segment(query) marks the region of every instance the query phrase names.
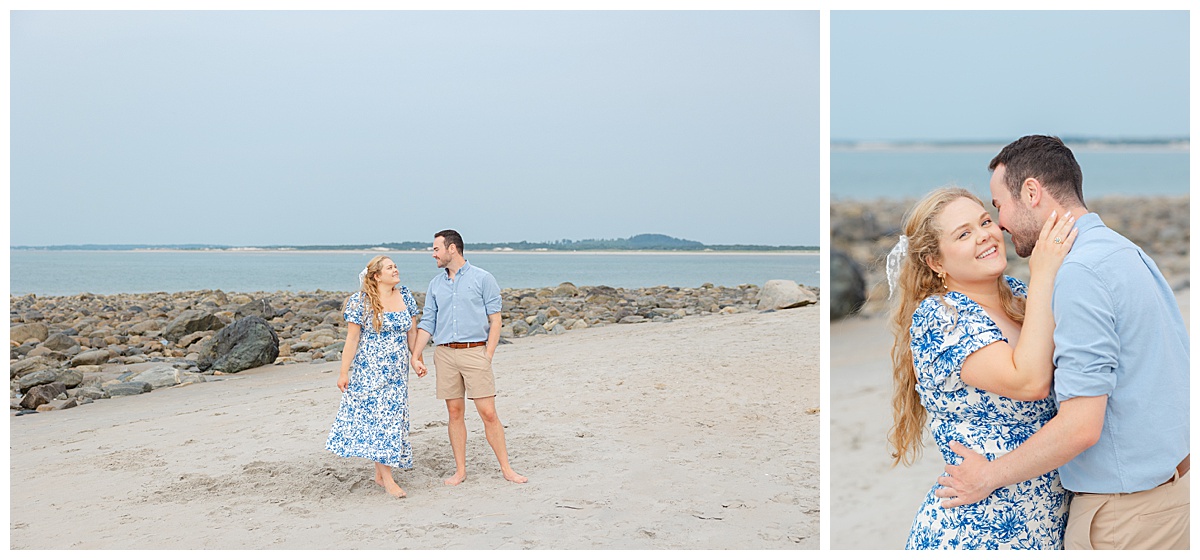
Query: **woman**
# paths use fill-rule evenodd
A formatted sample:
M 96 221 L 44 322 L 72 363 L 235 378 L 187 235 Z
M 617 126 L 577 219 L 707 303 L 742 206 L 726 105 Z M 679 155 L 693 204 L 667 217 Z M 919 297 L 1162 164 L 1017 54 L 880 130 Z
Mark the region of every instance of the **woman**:
M 889 437 L 895 463 L 909 464 L 919 452 L 923 425 L 928 414 L 932 434 L 947 464 L 958 464 L 962 460 L 948 448 L 951 441 L 958 441 L 991 459 L 1015 448 L 1055 415 L 1057 406 L 1049 394 L 1052 375 L 1053 319 L 1050 304 L 1054 277 L 1076 235 L 1072 216 L 1047 220 L 1030 261 L 1030 286 L 1003 274 L 1007 264 L 1003 233 L 976 196 L 961 188 L 945 188 L 934 191 L 919 202 L 906 217 L 900 242 L 888 258 L 888 281 L 898 293 L 892 317 L 895 340 L 892 352 L 895 388 L 893 399 L 894 425 Z M 913 523 L 906 549 L 944 548 L 985 549 L 1008 548 L 1061 548 L 1068 503 L 1056 470 L 1037 478 L 1000 489 L 979 503 L 945 510 L 931 488 Z
M 407 495 L 392 477 L 392 467 L 412 468 L 412 452 L 408 439 L 409 421 L 407 381 L 416 325 L 413 317 L 419 313 L 416 301 L 407 287 L 399 286 L 398 268 L 387 256 L 376 256 L 369 263 L 361 276 L 361 291 L 347 298 L 344 314 L 348 327 L 337 385 L 343 394 L 326 446 L 328 450 L 344 457 L 361 457 L 375 461 L 375 481 L 394 497 L 401 498 Z

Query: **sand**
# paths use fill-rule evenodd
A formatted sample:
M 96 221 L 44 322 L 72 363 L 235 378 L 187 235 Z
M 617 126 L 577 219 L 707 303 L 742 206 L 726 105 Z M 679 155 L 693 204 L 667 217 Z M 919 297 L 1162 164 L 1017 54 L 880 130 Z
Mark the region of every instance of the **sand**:
M 877 315 L 872 317 L 855 316 L 830 323 L 830 479 L 830 523 L 829 548 L 833 550 L 858 549 L 903 549 L 916 511 L 945 466 L 926 429 L 924 454 L 913 465 L 892 467 L 887 448 L 887 432 L 891 425 L 891 368 L 889 355 L 892 339 L 886 319 Z M 1176 293 L 1185 321 L 1190 321 L 1189 305 L 1190 289 Z
M 502 478 L 473 407 L 468 405 L 467 481 L 454 488 L 441 483 L 453 470 L 444 405 L 434 397 L 433 376 L 409 380 L 414 468 L 395 472 L 408 498 L 395 500 L 372 482 L 373 468 L 368 460 L 339 458 L 323 448 L 339 400 L 334 363 L 263 367 L 208 382 L 106 400 L 68 410 L 10 418 L 10 547 L 16 549 L 811 549 L 820 548 L 819 307 L 688 318 L 673 322 L 610 326 L 514 340 L 496 353 L 497 402 L 514 468 L 531 479 L 527 485 L 511 484 Z

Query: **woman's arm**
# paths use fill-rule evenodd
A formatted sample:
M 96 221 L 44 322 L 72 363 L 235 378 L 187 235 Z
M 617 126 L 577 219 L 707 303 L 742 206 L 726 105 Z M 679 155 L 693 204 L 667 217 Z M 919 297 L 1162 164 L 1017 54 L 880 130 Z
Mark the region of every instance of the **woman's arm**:
M 345 392 L 349 383 L 349 372 L 355 356 L 361 334 L 361 326 L 355 323 L 348 323 L 348 331 L 346 340 L 341 355 L 341 367 L 337 385 L 342 392 Z
M 1058 220 L 1053 214 L 1044 224 L 1034 251 L 1029 260 L 1030 280 L 1027 291 L 1024 323 L 1016 345 L 993 343 L 971 354 L 963 363 L 961 377 L 964 382 L 975 387 L 1017 400 L 1031 401 L 1044 399 L 1049 395 L 1053 372 L 1053 338 L 1054 324 L 1051 301 L 1055 277 L 1077 234 L 1077 229 L 1073 229 L 1075 219 L 1069 214 Z M 1062 239 L 1061 243 L 1054 243 L 1055 238 Z

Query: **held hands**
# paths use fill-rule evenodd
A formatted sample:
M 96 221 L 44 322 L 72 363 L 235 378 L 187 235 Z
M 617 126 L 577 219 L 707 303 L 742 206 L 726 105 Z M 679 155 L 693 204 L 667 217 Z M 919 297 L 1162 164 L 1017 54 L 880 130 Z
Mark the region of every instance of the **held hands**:
M 1074 228 L 1075 217 L 1068 213 L 1060 218 L 1055 211 L 1050 216 L 1044 223 L 1033 251 L 1029 260 L 1030 273 L 1031 277 L 1045 274 L 1053 278 L 1073 244 L 1078 234 L 1078 228 Z
M 969 449 L 960 442 L 952 441 L 949 445 L 951 451 L 965 459 L 958 465 L 946 465 L 945 470 L 948 476 L 939 477 L 937 482 L 944 487 L 935 491 L 935 496 L 942 498 L 941 507 L 948 508 L 979 502 L 992 493 L 997 487 L 988 482 L 986 474 L 991 464 L 985 457 Z
M 419 378 L 424 377 L 427 373 L 427 369 L 425 365 L 422 360 L 415 358 L 411 361 L 412 368 Z

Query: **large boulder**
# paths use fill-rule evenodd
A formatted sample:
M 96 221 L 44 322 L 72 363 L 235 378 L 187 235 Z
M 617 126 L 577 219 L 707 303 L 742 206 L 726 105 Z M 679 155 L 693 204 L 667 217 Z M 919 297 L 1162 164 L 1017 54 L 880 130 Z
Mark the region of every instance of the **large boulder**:
M 213 343 L 200 357 L 197 364 L 202 370 L 213 369 L 228 373 L 232 373 L 273 363 L 279 354 L 279 339 L 269 323 L 260 317 L 252 316 L 236 320 L 216 333 L 212 341 Z
M 859 265 L 844 252 L 833 250 L 830 255 L 830 292 L 829 296 L 830 314 L 831 319 L 836 320 L 857 313 L 866 301 L 866 284 L 863 273 Z
M 182 313 L 169 323 L 163 331 L 162 336 L 173 342 L 178 342 L 182 337 L 196 332 L 217 330 L 224 327 L 224 323 L 212 313 L 200 310 L 189 310 Z
M 31 339 L 35 339 L 39 342 L 45 341 L 49 335 L 49 331 L 48 326 L 44 323 L 25 323 L 12 326 L 10 329 L 10 341 L 21 343 Z
M 757 310 L 771 310 L 793 308 L 817 303 L 820 299 L 813 292 L 791 280 L 769 280 L 763 286 L 758 295 Z
M 24 396 L 21 401 L 20 406 L 27 409 L 35 409 L 39 406 L 50 402 L 57 396 L 66 392 L 66 387 L 61 383 L 55 382 L 34 387 L 32 387 Z

